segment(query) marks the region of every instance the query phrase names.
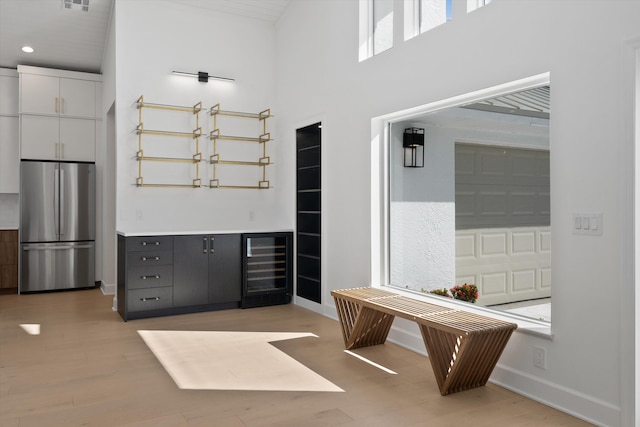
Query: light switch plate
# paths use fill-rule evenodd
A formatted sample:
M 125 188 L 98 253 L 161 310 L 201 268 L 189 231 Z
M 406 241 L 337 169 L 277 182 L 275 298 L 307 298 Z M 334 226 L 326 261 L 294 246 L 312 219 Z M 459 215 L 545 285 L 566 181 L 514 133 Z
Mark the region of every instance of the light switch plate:
M 602 235 L 603 224 L 602 217 L 602 213 L 590 213 L 587 212 L 583 213 L 573 213 L 573 234 L 592 235 Z

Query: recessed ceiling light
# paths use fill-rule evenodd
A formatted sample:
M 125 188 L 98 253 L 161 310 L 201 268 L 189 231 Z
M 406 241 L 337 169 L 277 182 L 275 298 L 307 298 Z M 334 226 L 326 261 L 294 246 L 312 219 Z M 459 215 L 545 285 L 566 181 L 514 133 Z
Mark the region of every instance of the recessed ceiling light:
M 24 52 L 27 53 L 33 53 L 34 51 L 34 49 L 32 47 L 28 46 L 24 46 L 20 49 Z

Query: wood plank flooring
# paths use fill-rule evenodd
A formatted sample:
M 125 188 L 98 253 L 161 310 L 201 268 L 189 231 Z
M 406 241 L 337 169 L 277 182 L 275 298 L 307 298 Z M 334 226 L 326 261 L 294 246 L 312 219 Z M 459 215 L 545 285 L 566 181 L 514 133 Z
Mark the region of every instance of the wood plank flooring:
M 341 426 L 350 427 L 395 426 L 585 426 L 589 424 L 491 384 L 483 387 L 443 397 L 439 392 L 428 361 L 425 357 L 390 343 L 356 351 L 361 355 L 396 372 L 394 376 L 345 353 L 338 322 L 293 305 L 221 311 L 124 322 L 111 310 L 112 297 L 95 290 L 26 295 L 0 295 L 0 427 L 91 426 L 192 426 L 250 427 L 267 426 Z M 344 390 L 344 393 L 306 392 L 180 390 L 138 334 L 138 330 L 235 331 L 310 332 L 319 337 L 275 342 L 276 347 Z M 41 324 L 41 335 L 29 335 L 19 324 Z

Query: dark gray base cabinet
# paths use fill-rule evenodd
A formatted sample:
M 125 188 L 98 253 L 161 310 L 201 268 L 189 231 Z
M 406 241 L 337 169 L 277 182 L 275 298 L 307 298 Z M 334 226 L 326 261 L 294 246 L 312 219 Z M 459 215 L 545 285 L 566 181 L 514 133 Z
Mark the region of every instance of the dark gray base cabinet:
M 140 318 L 233 308 L 239 308 L 242 290 L 242 271 L 241 234 L 225 234 L 223 235 L 197 235 L 126 237 L 118 235 L 118 277 L 117 290 L 118 312 L 125 321 Z
M 182 306 L 202 304 L 204 302 L 210 304 L 239 302 L 241 298 L 241 236 L 237 234 L 230 234 L 226 235 L 198 235 L 174 236 L 174 304 Z

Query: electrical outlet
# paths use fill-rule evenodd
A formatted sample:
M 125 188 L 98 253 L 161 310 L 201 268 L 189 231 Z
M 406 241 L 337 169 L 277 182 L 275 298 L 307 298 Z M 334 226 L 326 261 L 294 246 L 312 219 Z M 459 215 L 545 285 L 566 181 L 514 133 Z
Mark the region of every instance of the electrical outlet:
M 547 369 L 546 362 L 546 349 L 542 347 L 536 346 L 534 346 L 533 351 L 533 362 L 534 366 L 545 370 Z

